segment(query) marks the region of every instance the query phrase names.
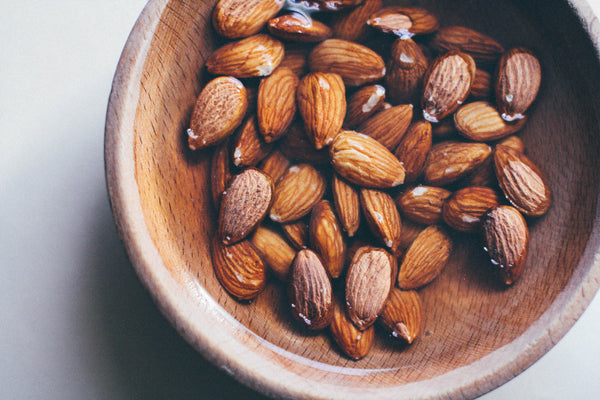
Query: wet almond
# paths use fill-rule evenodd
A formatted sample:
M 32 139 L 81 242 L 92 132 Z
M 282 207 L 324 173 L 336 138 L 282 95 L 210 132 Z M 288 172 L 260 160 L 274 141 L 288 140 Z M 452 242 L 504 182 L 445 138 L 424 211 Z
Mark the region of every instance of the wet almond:
M 292 121 L 296 113 L 296 90 L 299 84 L 299 80 L 295 73 L 290 69 L 286 67 L 279 67 L 269 76 L 261 80 L 259 87 L 257 101 L 257 118 L 259 130 L 266 142 L 269 143 L 276 141 L 285 133 Z

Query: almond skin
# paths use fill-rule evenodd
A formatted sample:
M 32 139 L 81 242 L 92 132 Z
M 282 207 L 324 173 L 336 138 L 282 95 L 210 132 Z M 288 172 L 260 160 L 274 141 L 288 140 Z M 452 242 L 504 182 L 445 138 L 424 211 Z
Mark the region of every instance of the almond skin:
M 345 84 L 349 86 L 361 86 L 375 82 L 385 76 L 386 70 L 384 61 L 378 54 L 369 48 L 360 44 L 340 39 L 328 39 L 317 45 L 311 52 L 309 56 L 309 68 L 311 72 L 335 73 L 341 76 Z
M 266 34 L 258 34 L 236 41 L 227 44 L 219 48 L 209 56 L 205 64 L 209 73 L 216 75 L 229 75 L 238 78 L 246 78 L 268 76 L 278 67 L 282 60 L 284 55 L 284 46 L 282 42 Z
M 349 181 L 363 187 L 374 188 L 388 188 L 400 185 L 404 182 L 404 167 L 390 151 L 376 140 L 366 135 L 351 131 L 342 131 L 335 138 L 330 148 L 330 152 L 332 163 L 336 172 Z
M 299 80 L 292 70 L 286 67 L 279 67 L 269 76 L 262 79 L 259 87 L 257 101 L 257 115 L 258 125 L 260 132 L 267 143 L 273 142 L 280 138 L 286 131 L 291 123 L 296 113 L 296 90 L 299 84 Z
M 402 289 L 407 290 L 416 289 L 429 283 L 437 277 L 446 265 L 452 251 L 453 245 L 451 239 L 443 228 L 438 225 L 431 225 L 422 231 L 412 243 L 405 253 L 400 267 L 400 271 L 398 277 L 398 286 Z
M 308 214 L 314 205 L 319 202 L 323 196 L 326 186 L 325 180 L 315 168 L 308 164 L 298 164 L 290 167 L 280 179 L 275 187 L 274 196 L 274 200 L 270 212 L 270 217 L 273 221 L 283 223 L 291 222 L 299 219 Z
M 422 330 L 424 325 L 423 308 L 422 302 L 418 293 L 413 290 L 402 290 L 397 288 L 393 288 L 379 319 L 381 323 L 392 336 L 403 339 L 407 344 L 412 344 L 419 335 Z
M 262 160 L 258 167 L 262 171 L 266 174 L 270 176 L 274 184 L 276 184 L 280 177 L 283 175 L 290 165 L 290 161 L 278 150 L 274 150 Z
M 329 162 L 329 154 L 328 149 L 324 148 L 320 150 L 317 150 L 309 138 L 302 123 L 296 120 L 290 126 L 288 130 L 280 140 L 279 145 L 280 143 L 279 149 L 284 155 L 290 159 L 301 163 L 324 164 Z
M 415 223 L 429 225 L 435 224 L 442 221 L 442 210 L 445 202 L 453 193 L 441 187 L 419 185 L 407 190 L 397 198 L 396 203 L 404 216 Z
M 210 177 L 212 199 L 216 210 L 218 210 L 220 206 L 221 197 L 226 188 L 231 177 L 230 165 L 229 140 L 227 139 L 217 146 L 211 158 Z
M 426 121 L 418 121 L 410 125 L 395 150 L 394 154 L 403 165 L 405 169 L 405 182 L 413 182 L 420 176 L 429 152 L 432 146 L 432 127 L 430 123 Z
M 347 103 L 347 111 L 343 126 L 348 129 L 354 128 L 366 120 L 381 109 L 385 100 L 386 89 L 380 85 L 369 85 L 360 89 L 351 96 Z
M 344 354 L 354 360 L 359 360 L 367 355 L 372 345 L 375 335 L 375 327 L 372 326 L 363 331 L 358 330 L 347 316 L 343 308 L 335 300 L 333 318 L 330 327 L 332 337 Z
M 438 53 L 443 53 L 455 50 L 464 52 L 470 55 L 479 64 L 488 64 L 497 60 L 504 51 L 503 47 L 495 40 L 489 36 L 469 28 L 458 26 L 448 26 L 439 29 L 430 42 L 430 46 Z
M 308 225 L 302 220 L 297 221 L 283 224 L 281 224 L 282 229 L 285 235 L 295 248 L 300 250 L 308 246 L 309 240 Z
M 205 148 L 216 144 L 233 133 L 242 122 L 248 106 L 246 89 L 240 81 L 233 77 L 218 77 L 207 83 L 196 100 L 190 123 L 190 127 L 187 132 L 188 136 L 188 146 L 193 150 Z
M 395 106 L 377 113 L 357 127 L 356 130 L 373 138 L 378 141 L 391 151 L 394 151 L 406 132 L 411 122 L 413 114 L 413 108 L 412 104 L 404 104 Z
M 528 216 L 535 217 L 540 216 L 546 213 L 550 206 L 552 201 L 552 194 L 546 178 L 539 169 L 528 157 L 514 149 L 500 144 L 495 147 L 494 154 L 494 167 L 499 184 L 505 196 L 514 207 L 522 213 Z
M 442 213 L 444 221 L 452 228 L 463 232 L 474 232 L 479 230 L 482 216 L 490 209 L 500 204 L 500 198 L 495 190 L 487 187 L 468 187 L 459 190 L 454 193 L 445 202 Z
M 453 141 L 446 141 L 435 144 L 431 149 L 424 167 L 424 176 L 425 180 L 429 185 L 436 186 L 443 186 L 455 181 L 468 174 L 482 164 L 491 153 L 491 147 L 483 143 L 469 143 Z
M 250 240 L 264 261 L 279 280 L 286 282 L 289 277 L 289 273 L 291 265 L 296 255 L 296 251 L 292 248 L 281 234 L 271 228 L 260 225 L 253 233 Z
M 292 316 L 305 327 L 312 330 L 323 329 L 329 325 L 333 317 L 333 294 L 330 279 L 322 263 L 317 254 L 307 248 L 298 252 L 292 264 L 289 286 L 289 299 Z
M 366 23 L 372 14 L 382 7 L 382 0 L 364 0 L 361 4 L 346 11 L 346 10 L 334 14 L 332 18 L 331 24 L 335 39 L 336 38 L 351 41 L 358 41 L 364 38 L 367 34 L 369 30 L 369 26 Z
M 215 6 L 213 10 L 212 19 L 213 26 L 219 34 L 228 38 L 241 38 L 249 36 L 259 32 L 268 21 L 280 11 L 286 1 L 282 0 L 220 0 Z
M 228 293 L 239 300 L 249 300 L 255 298 L 264 288 L 266 284 L 267 274 L 267 269 L 266 265 L 254 247 L 247 239 L 228 246 L 224 245 L 216 236 L 211 243 L 211 251 L 213 267 L 218 280 Z
M 380 314 L 388 297 L 391 287 L 391 256 L 385 250 L 372 247 L 364 247 L 357 250 L 349 267 L 346 278 L 345 295 L 348 316 L 359 330 L 364 331 L 372 325 Z
M 234 137 L 232 145 L 232 150 L 233 164 L 237 167 L 242 167 L 255 166 L 271 152 L 272 144 L 265 142 L 259 133 L 255 116 L 251 114 L 242 125 Z
M 346 249 L 346 244 L 342 232 L 341 226 L 331 204 L 326 200 L 322 200 L 313 207 L 309 224 L 309 236 L 311 248 L 320 256 L 323 263 L 330 276 L 334 279 L 339 277 L 343 271 Z
M 392 33 L 403 38 L 409 38 L 415 35 L 434 33 L 439 27 L 438 19 L 428 11 L 422 8 L 416 7 L 391 6 L 384 8 L 373 14 L 367 22 L 368 25 L 385 33 Z
M 332 191 L 335 209 L 343 228 L 349 237 L 353 237 L 360 225 L 360 200 L 358 190 L 351 184 L 347 182 L 337 174 L 334 172 L 332 179 Z
M 264 219 L 273 201 L 273 184 L 269 176 L 257 169 L 253 168 L 249 168 L 232 177 L 226 190 L 222 196 L 219 217 L 219 226 L 218 235 L 225 245 L 238 242 L 244 238 L 253 231 L 256 226 Z
M 291 69 L 298 77 L 304 76 L 308 71 L 308 56 L 312 48 L 310 45 L 299 43 L 285 43 L 285 52 L 284 57 L 282 61 L 279 66 L 282 67 L 287 67 Z
M 500 139 L 517 132 L 523 128 L 527 118 L 520 119 L 512 123 L 506 122 L 502 117 L 500 113 L 491 103 L 484 101 L 477 101 L 461 106 L 454 115 L 454 119 L 455 125 L 461 135 L 474 141 L 491 141 Z
M 333 73 L 316 72 L 308 74 L 301 80 L 297 90 L 297 100 L 298 108 L 303 120 L 307 135 L 317 150 L 329 145 L 336 134 L 340 131 L 345 117 L 346 111 L 345 86 L 340 75 Z
M 512 285 L 521 275 L 524 269 L 528 252 L 529 240 L 529 231 L 526 223 L 520 212 L 516 209 L 510 206 L 498 206 L 488 211 L 483 219 L 482 226 L 482 230 L 484 241 L 484 249 L 488 254 L 492 264 L 506 285 Z
M 389 98 L 396 103 L 416 103 L 420 95 L 423 84 L 423 78 L 429 64 L 427 58 L 424 54 L 420 46 L 411 39 L 404 39 L 398 38 L 392 45 L 390 57 L 387 64 L 387 71 L 385 79 L 388 92 Z
M 402 226 L 400 216 L 393 199 L 390 195 L 382 191 L 362 188 L 360 191 L 360 198 L 363 214 L 373 234 L 381 240 L 386 247 L 390 250 L 392 254 L 396 254 L 401 240 L 401 228 Z
M 475 76 L 471 90 L 470 94 L 473 98 L 480 99 L 487 99 L 491 97 L 493 87 L 491 74 L 488 72 L 477 67 L 476 71 Z
M 306 43 L 320 42 L 331 37 L 332 33 L 331 29 L 323 23 L 317 20 L 311 18 L 300 13 L 291 13 L 271 19 L 268 23 L 268 30 L 272 35 L 282 39 Z
M 463 103 L 470 93 L 476 70 L 475 63 L 472 58 L 468 54 L 456 51 L 451 51 L 435 59 L 429 67 L 424 76 L 424 87 L 421 102 L 424 118 L 429 121 L 435 123 L 450 115 Z

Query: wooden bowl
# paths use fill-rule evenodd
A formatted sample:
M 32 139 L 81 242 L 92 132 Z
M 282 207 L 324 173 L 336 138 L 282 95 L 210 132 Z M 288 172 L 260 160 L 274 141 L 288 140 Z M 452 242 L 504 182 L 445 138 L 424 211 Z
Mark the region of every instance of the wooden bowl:
M 478 245 L 466 235 L 441 276 L 421 291 L 426 312 L 424 333 L 411 347 L 403 347 L 380 335 L 368 357 L 356 362 L 343 357 L 326 333 L 310 334 L 297 329 L 290 319 L 284 290 L 274 282 L 251 304 L 239 304 L 221 288 L 213 272 L 208 242 L 216 229 L 207 173 L 212 149 L 193 153 L 186 149 L 186 134 L 193 105 L 207 74 L 202 65 L 216 45 L 209 18 L 215 1 L 179 0 L 151 0 L 135 25 L 118 66 L 108 108 L 105 149 L 107 181 L 115 219 L 135 269 L 165 315 L 198 351 L 242 382 L 268 395 L 299 398 L 364 399 L 471 398 L 486 392 L 513 378 L 548 351 L 570 328 L 594 296 L 600 281 L 600 219 L 598 209 L 600 189 L 600 64 L 598 55 L 600 24 L 585 1 L 420 1 L 446 24 L 463 24 L 491 35 L 507 47 L 521 45 L 531 48 L 539 57 L 543 68 L 543 84 L 527 124 L 521 134 L 530 155 L 548 176 L 555 200 L 548 214 L 532 222 L 530 250 L 525 273 L 513 287 L 499 288 Z

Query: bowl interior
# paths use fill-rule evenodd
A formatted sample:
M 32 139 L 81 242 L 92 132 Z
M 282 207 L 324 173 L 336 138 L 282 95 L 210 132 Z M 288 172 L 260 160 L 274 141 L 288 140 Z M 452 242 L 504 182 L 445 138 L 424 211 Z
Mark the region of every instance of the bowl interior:
M 600 136 L 598 132 L 600 70 L 595 49 L 573 10 L 564 1 L 499 1 L 475 0 L 456 2 L 423 0 L 418 4 L 436 13 L 443 25 L 462 24 L 488 34 L 506 47 L 527 46 L 538 55 L 543 69 L 542 88 L 521 134 L 528 154 L 548 177 L 554 196 L 553 205 L 545 217 L 529 221 L 531 232 L 530 250 L 525 273 L 513 287 L 498 287 L 476 236 L 457 235 L 457 246 L 450 263 L 433 283 L 421 290 L 426 315 L 424 332 L 413 346 L 405 347 L 380 334 L 368 356 L 357 362 L 349 360 L 340 353 L 326 332 L 308 333 L 297 328 L 290 318 L 284 288 L 273 279 L 255 301 L 245 304 L 235 301 L 220 286 L 212 269 L 209 244 L 215 229 L 216 214 L 210 200 L 208 170 L 212 149 L 191 153 L 186 147 L 186 133 L 192 108 L 202 85 L 209 77 L 203 68 L 204 61 L 217 45 L 209 22 L 213 1 L 171 0 L 162 10 L 143 66 L 139 96 L 136 100 L 133 137 L 134 173 L 146 227 L 162 261 L 161 267 L 177 282 L 183 299 L 199 310 L 206 310 L 207 302 L 224 330 L 234 329 L 256 338 L 248 351 L 277 353 L 275 364 L 283 370 L 291 370 L 309 380 L 324 380 L 333 375 L 339 387 L 392 388 L 437 377 L 487 358 L 504 346 L 520 341 L 518 354 L 540 338 L 545 324 L 554 323 L 549 310 L 561 314 L 572 300 L 578 287 L 594 267 L 590 254 L 598 249 L 597 214 Z M 513 372 L 518 372 L 543 354 L 550 345 L 543 345 L 530 354 L 525 352 Z M 510 372 L 480 387 L 479 392 L 488 390 L 510 378 Z M 211 350 L 202 346 L 203 337 L 191 341 L 210 355 Z M 561 336 L 576 319 L 576 315 L 559 331 Z M 187 316 L 201 321 L 204 311 Z M 507 360 L 495 360 L 500 370 Z M 176 326 L 186 328 L 186 323 L 178 319 Z M 517 355 L 507 353 L 512 361 Z

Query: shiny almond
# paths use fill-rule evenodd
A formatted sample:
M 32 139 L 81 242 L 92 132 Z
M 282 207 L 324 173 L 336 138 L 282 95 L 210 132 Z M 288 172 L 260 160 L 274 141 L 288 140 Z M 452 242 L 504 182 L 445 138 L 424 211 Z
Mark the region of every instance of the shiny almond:
M 249 36 L 259 32 L 269 20 L 281 10 L 285 2 L 284 0 L 220 0 L 214 7 L 212 15 L 212 23 L 217 33 L 228 38 L 241 38 Z
M 447 225 L 459 231 L 466 232 L 474 232 L 479 230 L 482 216 L 490 209 L 500 204 L 500 198 L 494 189 L 487 187 L 467 187 L 454 192 L 446 201 L 443 207 L 443 218 Z
M 423 8 L 415 7 L 391 6 L 382 9 L 373 14 L 367 22 L 368 25 L 385 33 L 392 33 L 403 38 L 409 38 L 415 35 L 428 34 L 435 32 L 439 27 L 439 21 L 433 14 Z
M 260 132 L 267 144 L 277 140 L 285 133 L 292 121 L 296 113 L 296 90 L 299 84 L 299 80 L 295 73 L 290 69 L 286 67 L 279 67 L 269 76 L 261 80 L 259 87 L 257 101 L 257 119 Z
M 476 141 L 490 141 L 497 140 L 517 132 L 522 129 L 526 121 L 526 117 L 511 123 L 504 120 L 499 112 L 494 105 L 486 101 L 477 101 L 460 106 L 454 115 L 454 121 L 456 127 L 463 137 Z
M 429 64 L 429 61 L 418 44 L 411 39 L 403 39 L 399 38 L 394 41 L 391 48 L 391 54 L 386 66 L 386 75 L 385 80 L 389 98 L 396 103 L 416 103 L 420 96 L 423 84 L 423 78 Z
M 272 35 L 282 39 L 306 43 L 319 42 L 327 39 L 333 35 L 330 27 L 323 23 L 310 17 L 300 13 L 289 13 L 269 20 L 267 27 L 269 31 Z
M 386 91 L 384 87 L 380 85 L 368 85 L 360 89 L 351 96 L 347 102 L 347 108 L 346 115 L 343 126 L 348 129 L 354 128 L 366 120 L 381 109 L 382 109 L 385 98 Z
M 339 277 L 343 271 L 346 251 L 346 244 L 343 235 L 341 226 L 331 204 L 326 200 L 322 200 L 312 208 L 309 226 L 309 238 L 311 247 L 316 253 L 320 255 L 322 261 L 330 276 L 335 279 Z

